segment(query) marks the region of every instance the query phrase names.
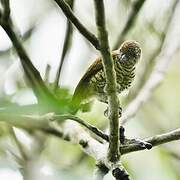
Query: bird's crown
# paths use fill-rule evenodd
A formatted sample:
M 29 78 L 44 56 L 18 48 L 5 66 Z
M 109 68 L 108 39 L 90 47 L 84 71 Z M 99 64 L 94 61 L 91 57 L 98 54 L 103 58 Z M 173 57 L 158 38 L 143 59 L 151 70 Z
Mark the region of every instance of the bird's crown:
M 119 49 L 121 54 L 122 54 L 123 57 L 127 59 L 132 58 L 136 60 L 138 60 L 139 59 L 141 55 L 141 51 L 140 44 L 137 42 L 133 40 L 129 40 L 127 41 L 126 41 L 121 45 Z

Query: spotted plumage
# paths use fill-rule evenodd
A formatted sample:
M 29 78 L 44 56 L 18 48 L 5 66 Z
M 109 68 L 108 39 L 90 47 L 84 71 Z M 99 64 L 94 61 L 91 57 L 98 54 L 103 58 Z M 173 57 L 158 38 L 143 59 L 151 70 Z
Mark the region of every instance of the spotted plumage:
M 107 103 L 107 95 L 105 89 L 106 85 L 105 74 L 103 69 L 102 60 L 99 56 L 95 61 L 88 69 L 84 75 L 79 82 L 75 90 L 72 101 L 74 105 L 79 105 L 84 102 L 87 102 L 91 97 L 95 96 L 99 101 Z M 140 59 L 141 53 L 141 49 L 139 43 L 138 43 L 134 41 L 125 41 L 120 47 L 119 49 L 112 52 L 113 62 L 114 60 L 114 65 L 116 73 L 117 87 L 117 92 L 120 93 L 124 90 L 129 88 L 135 76 L 135 66 L 139 59 Z

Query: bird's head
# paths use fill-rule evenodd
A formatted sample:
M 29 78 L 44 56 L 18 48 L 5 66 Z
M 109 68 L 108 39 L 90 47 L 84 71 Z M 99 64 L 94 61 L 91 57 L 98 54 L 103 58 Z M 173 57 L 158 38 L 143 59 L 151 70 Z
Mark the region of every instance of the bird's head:
M 136 64 L 139 60 L 141 56 L 141 51 L 140 44 L 137 42 L 133 40 L 127 40 L 129 41 L 125 41 L 120 47 L 119 49 L 120 53 L 119 51 L 121 57 L 120 58 L 123 63 L 132 64 Z

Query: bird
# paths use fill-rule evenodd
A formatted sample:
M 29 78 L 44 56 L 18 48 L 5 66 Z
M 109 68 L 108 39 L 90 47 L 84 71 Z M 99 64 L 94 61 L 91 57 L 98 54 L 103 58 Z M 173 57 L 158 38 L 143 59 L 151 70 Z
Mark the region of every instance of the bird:
M 108 96 L 106 90 L 106 79 L 101 57 L 98 57 L 93 63 L 87 70 L 80 80 L 78 84 L 75 89 L 72 99 L 72 106 L 76 107 L 75 112 L 77 112 L 77 109 L 81 109 L 82 107 L 90 102 L 92 97 L 94 97 L 101 102 L 108 104 Z M 119 48 L 119 49 L 112 51 L 112 57 L 116 74 L 117 93 L 119 94 L 123 92 L 124 90 L 129 89 L 135 77 L 135 74 L 136 66 L 139 61 L 141 57 L 142 51 L 139 43 L 134 40 L 128 40 L 124 42 L 123 42 Z M 134 143 L 138 145 L 143 148 L 150 149 L 152 148 L 152 144 L 149 143 L 138 139 L 129 139 L 125 137 L 125 130 L 123 126 L 120 126 L 119 131 L 121 144 L 130 144 Z M 108 109 L 104 111 L 107 113 Z M 120 109 L 121 111 L 121 107 L 119 107 Z M 121 113 L 120 111 L 120 115 L 121 117 Z
M 99 101 L 107 104 L 108 102 L 108 98 L 106 90 L 106 79 L 101 57 L 98 57 L 87 70 L 80 80 L 78 84 L 75 89 L 72 99 L 72 103 L 73 107 L 78 108 L 82 105 L 92 101 L 92 98 L 96 98 Z M 123 42 L 119 48 L 119 49 L 112 51 L 112 57 L 116 74 L 117 93 L 119 94 L 130 87 L 135 77 L 135 73 L 136 65 L 140 59 L 141 57 L 141 48 L 139 43 L 134 40 L 128 40 L 124 42 Z

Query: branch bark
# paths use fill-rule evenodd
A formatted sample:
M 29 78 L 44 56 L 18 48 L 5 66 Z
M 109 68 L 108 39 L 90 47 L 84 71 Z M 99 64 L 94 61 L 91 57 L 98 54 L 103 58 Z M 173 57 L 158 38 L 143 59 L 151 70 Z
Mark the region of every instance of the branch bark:
M 103 62 L 103 66 L 105 73 L 107 85 L 107 89 L 106 89 L 108 97 L 109 111 L 110 131 L 109 142 L 109 146 L 108 159 L 113 162 L 115 162 L 119 161 L 120 154 L 119 153 L 119 122 L 118 118 L 119 114 L 118 112 L 119 108 L 119 104 L 117 95 L 116 90 L 116 76 L 114 68 L 113 60 L 110 52 L 108 40 L 108 34 L 106 28 L 105 22 L 105 18 L 104 5 L 103 0 L 94 0 L 96 17 L 96 22 L 98 33 L 98 37 L 100 45 L 100 50 Z
M 72 23 L 87 40 L 98 50 L 100 48 L 98 38 L 97 40 L 96 36 L 86 29 L 74 14 L 71 9 L 69 5 L 63 0 L 54 0 L 61 9 L 65 15 Z
M 54 115 L 51 119 L 56 121 L 60 123 L 62 123 L 64 119 L 65 120 L 72 120 L 80 124 L 85 127 L 90 131 L 92 132 L 99 137 L 100 137 L 106 141 L 109 141 L 109 136 L 104 133 L 96 127 L 92 125 L 91 125 L 85 121 L 73 115 Z
M 67 124 L 65 123 L 63 132 L 62 132 L 52 128 L 54 127 L 50 125 L 51 121 L 58 119 L 63 120 L 63 118 L 68 118 L 68 116 L 56 115 L 53 114 L 53 113 L 49 113 L 42 116 L 18 115 L 17 116 L 13 115 L 5 115 L 0 114 L 0 120 L 16 127 L 22 128 L 30 131 L 35 130 L 40 130 L 46 133 L 48 133 L 57 137 L 62 138 L 65 140 L 71 141 L 74 143 L 79 144 L 79 140 L 83 140 L 83 142 L 81 141 L 80 145 L 83 146 L 87 143 L 84 142 L 89 142 L 89 141 L 82 138 L 84 137 L 82 134 L 86 133 L 85 137 L 87 138 L 87 137 L 91 139 L 92 143 L 96 143 L 98 147 L 103 149 L 98 152 L 99 155 L 96 156 L 95 149 L 93 150 L 94 154 L 90 156 L 97 157 L 94 159 L 98 160 L 100 158 L 107 166 L 109 169 L 109 166 L 105 160 L 105 154 L 102 153 L 107 153 L 107 143 L 103 144 L 95 140 L 84 130 L 78 125 L 78 122 L 68 121 Z M 173 141 L 180 140 L 180 128 L 177 129 L 163 134 L 152 136 L 154 137 L 147 138 L 142 141 L 145 141 L 151 143 L 153 147 Z M 133 152 L 142 150 L 146 150 L 145 149 L 138 145 L 133 143 L 134 144 L 125 145 L 120 147 L 120 150 L 122 155 Z M 91 148 L 89 143 L 89 148 Z
M 3 7 L 3 11 L 1 19 L 1 22 L 4 23 L 7 21 L 9 21 L 10 11 L 10 5 L 9 0 L 1 0 L 2 5 Z
M 54 84 L 54 90 L 55 92 L 57 88 L 59 83 L 60 77 L 60 76 L 64 62 L 66 55 L 71 45 L 72 35 L 73 31 L 72 24 L 69 20 L 68 18 L 67 20 L 67 24 L 65 38 L 62 52 L 59 65 L 57 71 Z M 69 6 L 72 10 L 73 12 L 74 0 L 69 0 L 68 2 Z
M 22 39 L 21 37 L 23 43 L 29 40 L 35 29 L 36 28 L 34 24 L 33 26 L 31 26 L 28 30 L 27 29 L 25 33 L 24 31 L 24 34 L 22 35 Z M 13 51 L 14 51 L 14 47 L 12 46 L 8 47 L 8 48 L 4 50 L 0 50 L 0 56 L 6 55 Z
M 20 114 L 22 115 L 12 114 L 10 115 L 6 113 L 2 113 L 2 110 L 0 116 L 0 121 L 8 122 L 9 123 L 14 126 L 21 127 L 19 128 L 24 128 L 28 130 L 39 129 L 43 131 L 48 132 L 48 131 L 53 133 L 51 128 L 51 123 L 54 121 L 58 123 L 58 124 L 62 124 L 65 120 L 71 120 L 76 122 L 86 128 L 91 132 L 100 137 L 107 142 L 109 141 L 109 136 L 104 133 L 96 127 L 77 117 L 72 115 L 66 114 L 68 115 L 59 115 L 52 113 L 45 114 L 40 116 L 26 115 Z M 57 132 L 53 132 L 55 133 Z M 57 134 L 53 134 L 55 135 Z
M 175 130 L 174 130 L 167 133 L 162 134 L 154 136 L 153 137 L 144 139 L 144 141 L 151 143 L 153 147 L 158 145 L 168 143 L 168 142 L 180 140 L 180 128 Z M 136 144 L 132 144 L 127 147 L 123 147 L 121 148 L 121 152 L 122 154 L 126 154 L 132 152 L 143 150 L 145 149 L 141 147 Z

